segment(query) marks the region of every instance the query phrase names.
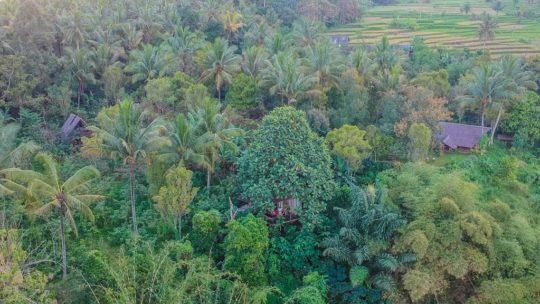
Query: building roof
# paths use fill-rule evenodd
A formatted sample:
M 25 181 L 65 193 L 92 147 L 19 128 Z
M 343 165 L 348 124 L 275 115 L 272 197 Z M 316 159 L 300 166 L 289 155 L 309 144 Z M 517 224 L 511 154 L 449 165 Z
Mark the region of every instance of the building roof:
M 332 35 L 330 38 L 331 43 L 336 44 L 348 43 L 350 40 L 349 36 L 347 35 Z
M 85 125 L 85 123 L 83 119 L 76 115 L 72 113 L 71 113 L 63 125 L 60 131 L 61 135 L 65 137 L 67 137 L 76 127 Z
M 436 136 L 446 145 L 453 149 L 455 149 L 459 147 L 464 148 L 473 148 L 477 146 L 482 136 L 488 133 L 492 129 L 489 127 L 484 127 L 473 125 L 445 122 L 441 122 L 442 132 Z

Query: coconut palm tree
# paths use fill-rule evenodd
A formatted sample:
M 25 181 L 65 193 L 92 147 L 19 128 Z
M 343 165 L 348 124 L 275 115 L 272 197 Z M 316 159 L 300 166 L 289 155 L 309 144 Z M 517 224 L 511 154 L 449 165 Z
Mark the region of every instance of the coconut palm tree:
M 39 150 L 39 146 L 32 142 L 27 142 L 17 145 L 16 142 L 21 126 L 17 123 L 11 120 L 11 119 L 8 115 L 1 111 L 0 112 L 0 170 L 3 169 L 16 166 L 23 163 L 27 163 L 28 158 L 30 157 Z M 0 195 L 10 194 L 12 191 L 5 187 L 0 182 Z
M 225 150 L 236 152 L 237 148 L 236 144 L 232 141 L 235 137 L 241 134 L 241 130 L 231 125 L 226 115 L 220 112 L 220 104 L 213 100 L 207 99 L 205 103 L 194 113 L 196 121 L 196 126 L 202 133 L 201 137 L 203 145 L 202 153 L 207 172 L 207 188 L 210 189 L 211 175 L 214 171 L 216 165 L 221 158 L 222 152 Z
M 267 62 L 268 55 L 263 47 L 252 46 L 243 50 L 242 56 L 242 60 L 241 67 L 243 72 L 255 79 L 259 74 L 266 66 Z
M 498 66 L 502 73 L 502 77 L 505 77 L 507 81 L 506 86 L 506 98 L 505 98 L 493 103 L 493 107 L 497 109 L 497 115 L 491 133 L 490 142 L 492 145 L 496 131 L 502 116 L 506 108 L 510 106 L 511 103 L 519 100 L 526 90 L 536 91 L 538 87 L 535 81 L 534 73 L 526 70 L 523 61 L 511 55 L 504 55 L 498 63 Z
M 60 28 L 64 37 L 63 43 L 70 46 L 74 46 L 78 50 L 83 43 L 87 40 L 88 33 L 86 29 L 88 25 L 84 22 L 87 18 L 83 15 L 81 11 L 77 9 L 70 13 L 62 19 L 64 19 L 63 23 Z
M 166 128 L 160 119 L 151 119 L 146 111 L 140 106 L 127 98 L 118 104 L 100 111 L 96 119 L 99 125 L 87 127 L 90 131 L 94 132 L 95 136 L 94 140 L 87 140 L 83 149 L 86 153 L 93 155 L 104 156 L 114 159 L 121 160 L 127 168 L 129 179 L 129 188 L 133 229 L 135 233 L 138 233 L 136 210 L 135 181 L 137 167 L 139 160 L 144 159 L 152 152 L 158 151 L 161 147 L 167 145 L 168 141 L 164 136 L 166 133 Z
M 309 47 L 306 52 L 308 73 L 315 75 L 318 81 L 318 84 L 323 87 L 337 85 L 340 74 L 340 72 L 344 67 L 341 54 L 335 47 L 328 42 L 321 42 Z
M 363 84 L 367 83 L 367 79 L 373 66 L 372 61 L 369 57 L 367 52 L 361 48 L 357 48 L 351 53 L 349 58 L 350 64 L 362 77 Z
M 389 40 L 387 36 L 384 36 L 381 40 L 376 46 L 374 51 L 374 55 L 373 62 L 379 71 L 382 75 L 384 79 L 389 79 L 391 72 L 399 63 L 400 59 L 396 51 L 392 48 Z
M 483 65 L 472 70 L 472 78 L 466 81 L 465 88 L 467 95 L 461 98 L 460 98 L 464 106 L 475 105 L 480 109 L 481 121 L 481 126 L 485 127 L 485 118 L 486 110 L 495 102 L 497 102 L 505 98 L 509 95 L 509 82 L 508 78 L 504 76 L 503 72 L 500 67 L 488 64 L 483 64 Z
M 240 29 L 244 25 L 242 20 L 243 20 L 241 13 L 235 10 L 228 10 L 223 13 L 223 20 L 225 32 L 229 41 L 235 40 L 237 38 L 237 34 Z
M 495 39 L 495 30 L 498 26 L 498 24 L 495 18 L 488 14 L 484 14 L 482 18 L 482 20 L 479 27 L 478 34 L 479 39 L 483 41 L 483 49 L 485 50 L 486 45 L 486 41 Z
M 99 44 L 91 54 L 91 59 L 93 64 L 95 75 L 98 79 L 102 77 L 107 67 L 118 64 L 119 53 L 114 52 L 117 51 L 110 46 L 106 44 Z
M 233 75 L 240 70 L 241 57 L 235 53 L 236 49 L 236 46 L 230 46 L 226 40 L 222 38 L 218 38 L 211 44 L 207 46 L 205 58 L 203 60 L 203 70 L 200 79 L 202 81 L 212 81 L 216 89 L 218 95 L 218 99 L 221 100 L 221 91 L 224 86 L 231 83 Z
M 81 97 L 84 92 L 85 83 L 95 81 L 94 74 L 95 67 L 94 62 L 92 59 L 93 55 L 92 52 L 86 49 L 77 49 L 67 48 L 66 53 L 67 61 L 73 78 L 77 80 L 78 84 L 77 99 L 77 108 L 79 108 L 81 101 Z
M 291 35 L 294 40 L 298 46 L 303 47 L 308 47 L 314 45 L 318 41 L 320 37 L 320 33 L 322 32 L 322 27 L 321 23 L 312 20 L 307 18 L 301 18 L 295 21 L 293 25 L 293 29 Z
M 300 95 L 306 93 L 317 80 L 315 75 L 305 73 L 300 59 L 296 58 L 291 53 L 278 53 L 280 54 L 274 55 L 262 73 L 263 77 L 263 84 L 267 85 L 271 94 L 276 94 L 287 99 L 287 104 L 293 104 Z
M 176 27 L 174 34 L 166 38 L 166 50 L 172 54 L 179 62 L 179 69 L 188 74 L 193 74 L 195 70 L 195 65 L 193 59 L 195 53 L 204 46 L 204 40 L 201 36 L 194 33 L 186 27 Z
M 67 218 L 76 235 L 77 233 L 77 227 L 73 212 L 78 211 L 90 221 L 94 220 L 93 214 L 88 204 L 102 200 L 104 196 L 91 194 L 89 187 L 90 183 L 99 178 L 100 174 L 98 170 L 91 166 L 87 166 L 80 169 L 67 179 L 63 180 L 58 171 L 58 164 L 49 154 L 41 153 L 36 156 L 36 161 L 40 164 L 42 169 L 38 171 L 13 168 L 0 171 L 3 176 L 6 187 L 16 192 L 20 192 L 25 195 L 29 195 L 31 199 L 42 205 L 34 211 L 38 215 L 47 215 L 57 210 L 60 220 L 60 228 L 62 267 L 63 278 L 67 277 L 67 257 L 65 237 L 65 219 Z
M 142 50 L 133 50 L 130 54 L 130 59 L 128 64 L 126 67 L 126 71 L 132 74 L 132 82 L 136 83 L 141 81 L 145 82 L 162 74 L 166 67 L 169 61 L 169 55 L 162 51 L 160 47 L 155 47 L 150 44 L 144 44 Z
M 279 32 L 275 31 L 272 35 L 267 36 L 264 40 L 264 44 L 270 55 L 277 55 L 278 53 L 287 51 L 290 47 L 290 41 L 287 36 L 285 36 Z
M 189 112 L 187 116 L 182 113 L 177 115 L 173 122 L 170 125 L 168 133 L 170 142 L 167 146 L 163 147 L 159 154 L 159 159 L 172 166 L 182 162 L 188 166 L 199 168 L 206 168 L 210 166 L 205 160 L 203 153 L 205 145 L 201 132 L 197 127 L 197 122 L 195 116 Z

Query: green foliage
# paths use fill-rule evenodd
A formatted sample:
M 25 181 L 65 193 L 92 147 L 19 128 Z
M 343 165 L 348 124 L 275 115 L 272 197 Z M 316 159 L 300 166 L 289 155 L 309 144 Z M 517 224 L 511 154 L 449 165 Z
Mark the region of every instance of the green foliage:
M 224 243 L 225 249 L 225 255 L 224 268 L 232 272 L 239 274 L 245 282 L 252 286 L 263 286 L 266 282 L 266 278 L 264 272 L 266 261 L 265 253 L 269 244 L 267 223 L 262 219 L 255 218 L 252 214 L 239 221 L 232 221 L 227 224 L 228 233 Z
M 408 133 L 409 145 L 409 158 L 413 161 L 418 161 L 425 160 L 428 154 L 429 149 L 431 142 L 432 131 L 424 124 L 417 124 L 415 123 L 410 126 Z
M 345 125 L 340 128 L 331 131 L 326 135 L 326 140 L 334 154 L 344 159 L 352 170 L 355 171 L 359 170 L 362 164 L 362 161 L 368 157 L 372 148 L 364 138 L 366 131 L 362 130 L 355 126 Z
M 196 249 L 200 252 L 208 252 L 215 245 L 214 243 L 217 239 L 220 227 L 221 221 L 222 223 L 221 215 L 218 211 L 214 210 L 208 211 L 200 211 L 195 214 L 192 219 L 192 232 L 190 236 L 191 241 Z
M 261 94 L 257 86 L 255 79 L 244 74 L 241 74 L 233 79 L 226 96 L 225 100 L 225 104 L 232 106 L 235 109 L 242 111 L 246 111 L 253 110 L 260 106 Z
M 523 101 L 518 103 L 514 103 L 502 124 L 502 129 L 507 132 L 513 132 L 527 140 L 527 142 L 533 143 L 540 138 L 540 123 L 537 118 L 540 113 L 540 98 L 536 93 L 528 91 Z
M 0 229 L 0 269 L 3 269 L 0 273 L 0 296 L 2 303 L 13 304 L 23 303 L 29 301 L 43 303 L 56 303 L 51 294 L 46 288 L 48 280 L 45 274 L 37 270 L 30 270 L 23 268 L 28 258 L 28 253 L 21 248 L 21 244 L 17 236 L 17 231 L 13 230 Z
M 327 149 L 320 138 L 314 133 L 310 129 L 303 113 L 290 107 L 279 107 L 266 116 L 256 133 L 254 140 L 238 161 L 238 179 L 241 183 L 242 196 L 251 200 L 255 207 L 262 210 L 273 209 L 273 199 L 280 198 L 294 197 L 303 203 L 302 214 L 306 216 L 305 225 L 316 224 L 319 213 L 325 209 L 325 201 L 330 198 L 333 187 L 332 181 L 333 175 L 330 168 L 331 160 Z
M 394 283 L 390 274 L 410 262 L 405 256 L 393 256 L 388 251 L 389 244 L 386 242 L 406 223 L 399 215 L 386 209 L 384 202 L 385 191 L 380 189 L 370 188 L 365 190 L 351 183 L 351 207 L 347 209 L 335 207 L 341 226 L 337 235 L 325 238 L 321 244 L 324 249 L 323 255 L 331 258 L 335 261 L 349 266 L 350 283 L 357 286 L 362 270 L 362 265 L 366 265 L 371 270 L 370 279 L 371 283 L 383 290 L 389 291 L 393 289 Z
M 192 187 L 192 173 L 181 164 L 176 167 L 171 168 L 165 177 L 165 186 L 161 187 L 158 194 L 153 198 L 156 203 L 155 208 L 161 213 L 163 217 L 174 217 L 173 221 L 178 230 L 178 235 L 181 239 L 182 217 L 189 212 L 189 205 L 197 193 L 199 188 Z
M 358 286 L 363 284 L 368 277 L 369 273 L 369 269 L 367 267 L 361 266 L 353 266 L 349 271 L 349 276 L 352 286 Z

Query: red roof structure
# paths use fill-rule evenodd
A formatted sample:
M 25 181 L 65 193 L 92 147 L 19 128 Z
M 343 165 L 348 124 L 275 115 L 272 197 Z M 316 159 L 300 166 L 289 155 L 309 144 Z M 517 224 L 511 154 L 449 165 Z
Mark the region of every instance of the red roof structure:
M 489 127 L 484 127 L 480 126 L 463 124 L 446 122 L 441 122 L 441 126 L 442 132 L 436 136 L 438 139 L 447 146 L 452 149 L 456 149 L 460 148 L 471 149 L 475 148 L 478 144 L 481 138 L 492 129 Z

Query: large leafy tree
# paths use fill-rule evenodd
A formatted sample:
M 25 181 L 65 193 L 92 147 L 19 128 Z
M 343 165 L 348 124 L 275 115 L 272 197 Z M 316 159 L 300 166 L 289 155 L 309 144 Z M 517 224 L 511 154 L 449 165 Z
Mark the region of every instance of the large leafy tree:
M 330 155 L 322 140 L 310 129 L 303 112 L 296 110 L 292 107 L 284 106 L 275 109 L 263 119 L 262 123 L 256 132 L 254 140 L 238 161 L 238 178 L 243 196 L 251 201 L 255 208 L 262 210 L 273 208 L 273 199 L 284 199 L 292 196 L 304 204 L 301 214 L 306 216 L 305 225 L 317 224 L 318 214 L 325 209 L 325 201 L 330 198 L 333 187 Z
M 85 217 L 93 222 L 94 217 L 92 212 L 88 205 L 89 204 L 103 199 L 103 196 L 92 194 L 89 187 L 91 182 L 99 178 L 100 174 L 98 170 L 91 166 L 84 167 L 75 172 L 72 176 L 64 180 L 58 171 L 58 165 L 54 159 L 48 154 L 41 153 L 36 156 L 36 160 L 41 166 L 40 170 L 24 170 L 16 168 L 2 170 L 1 173 L 4 177 L 6 186 L 15 192 L 19 192 L 23 195 L 28 195 L 40 205 L 34 212 L 39 215 L 48 215 L 53 212 L 57 212 L 60 219 L 60 230 L 62 261 L 62 271 L 64 279 L 67 275 L 67 257 L 65 237 L 65 219 L 67 218 L 76 234 L 77 232 L 76 221 L 74 215 L 74 211 L 79 211 Z
M 87 154 L 97 156 L 103 156 L 122 161 L 127 168 L 129 179 L 129 186 L 132 220 L 134 232 L 138 233 L 136 211 L 135 183 L 137 166 L 139 161 L 148 157 L 149 153 L 157 151 L 169 141 L 164 137 L 166 129 L 160 119 L 151 119 L 148 112 L 142 110 L 141 106 L 128 99 L 125 99 L 117 105 L 103 109 L 96 118 L 97 122 L 97 126 L 89 126 L 88 129 L 95 133 L 94 137 L 85 140 L 83 149 Z
M 509 110 L 505 120 L 502 122 L 501 127 L 504 131 L 516 133 L 523 141 L 529 141 L 533 143 L 540 139 L 540 120 L 537 119 L 540 117 L 540 99 L 537 93 L 531 92 L 527 92 L 522 102 L 513 104 Z
M 239 71 L 240 71 L 240 67 L 241 57 L 235 53 L 236 49 L 236 46 L 230 46 L 226 40 L 218 37 L 214 42 L 207 47 L 205 51 L 205 56 L 203 59 L 203 70 L 200 79 L 203 81 L 212 81 L 219 99 L 221 101 L 221 91 L 223 87 L 231 83 L 233 75 Z

